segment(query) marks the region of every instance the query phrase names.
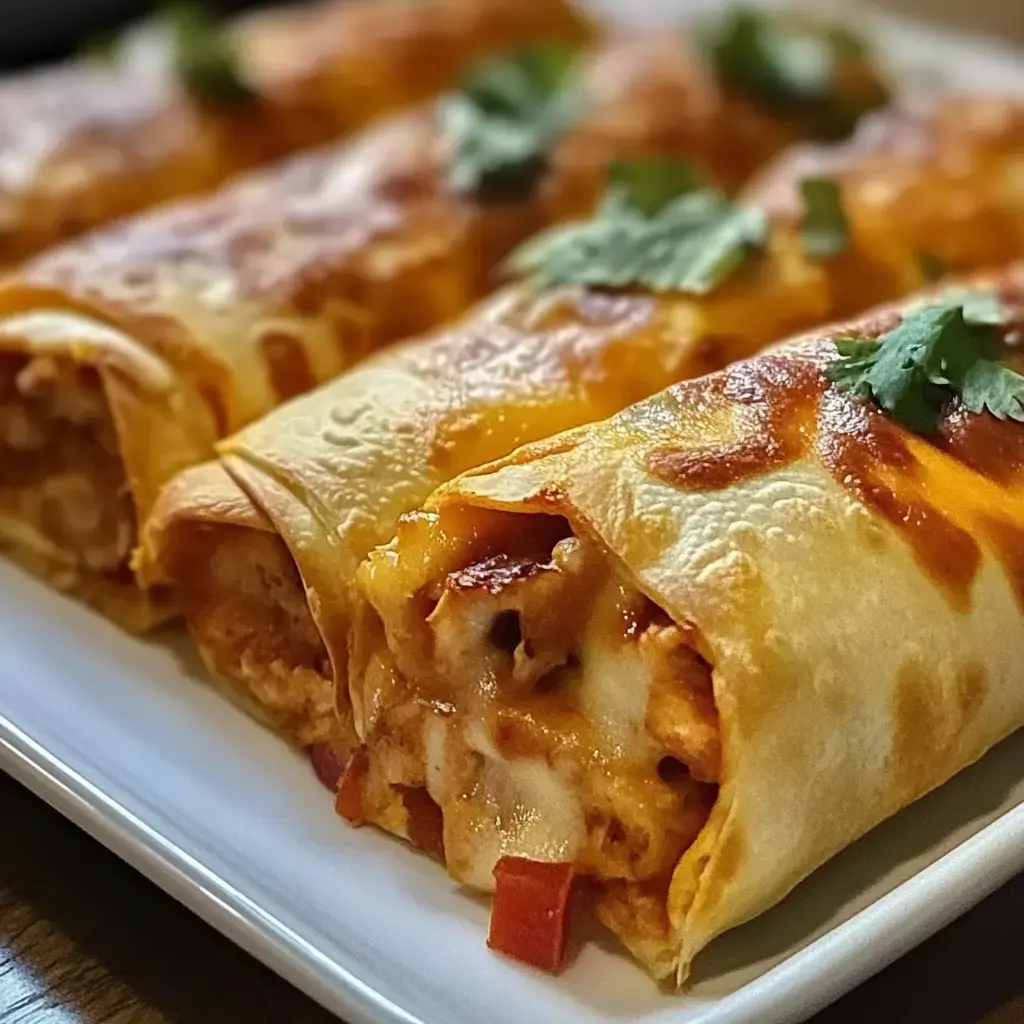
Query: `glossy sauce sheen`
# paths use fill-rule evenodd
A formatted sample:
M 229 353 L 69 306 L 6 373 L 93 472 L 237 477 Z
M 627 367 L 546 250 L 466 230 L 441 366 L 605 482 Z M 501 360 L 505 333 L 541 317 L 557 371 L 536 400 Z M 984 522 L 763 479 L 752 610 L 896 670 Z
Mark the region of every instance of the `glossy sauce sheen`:
M 937 434 L 925 438 L 914 435 L 868 399 L 856 397 L 829 384 L 823 369 L 836 352 L 827 338 L 807 338 L 791 347 L 731 367 L 721 373 L 670 388 L 671 399 L 691 411 L 726 410 L 731 421 L 730 436 L 704 447 L 657 447 L 647 455 L 647 470 L 658 479 L 682 490 L 717 491 L 813 455 L 826 466 L 837 483 L 897 529 L 923 569 L 940 585 L 952 607 L 965 612 L 970 606 L 970 588 L 982 562 L 982 546 L 994 548 L 1024 608 L 1024 531 L 1010 518 L 968 507 L 968 521 L 927 499 L 935 460 L 923 465 L 924 449 L 940 453 L 1007 492 L 1007 501 L 1016 500 L 1024 470 L 1024 425 L 984 414 L 970 414 L 954 399 L 943 412 Z M 1010 323 L 1000 329 L 1006 358 L 1011 359 L 1024 316 L 1024 269 L 1018 266 L 991 282 L 1011 312 Z M 879 337 L 900 322 L 898 312 L 888 311 L 844 326 L 835 336 Z

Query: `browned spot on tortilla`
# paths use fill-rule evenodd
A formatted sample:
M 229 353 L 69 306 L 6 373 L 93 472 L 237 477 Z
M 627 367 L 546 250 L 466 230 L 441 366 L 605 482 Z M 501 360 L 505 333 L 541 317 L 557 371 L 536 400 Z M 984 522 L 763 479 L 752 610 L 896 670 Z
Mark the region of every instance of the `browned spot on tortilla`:
M 870 509 L 895 526 L 910 546 L 919 565 L 942 587 L 951 606 L 962 613 L 970 609 L 970 586 L 981 564 L 981 550 L 976 540 L 937 508 L 921 498 L 903 497 L 897 490 L 900 477 L 911 479 L 920 471 L 919 462 L 909 448 L 903 428 L 871 403 L 833 389 L 825 393 L 820 406 L 817 448 L 820 456 L 837 481 Z M 880 469 L 885 471 L 885 479 L 881 479 Z
M 686 450 L 654 449 L 647 458 L 647 468 L 655 477 L 678 488 L 696 491 L 709 491 L 718 490 L 789 461 L 785 447 L 778 439 L 767 436 L 753 436 L 733 443 Z
M 299 340 L 293 335 L 283 331 L 273 330 L 264 333 L 260 339 L 260 348 L 268 370 L 272 385 L 279 398 L 288 399 L 311 389 L 316 384 L 305 353 Z
M 890 787 L 900 803 L 913 798 L 927 790 L 938 760 L 948 745 L 948 738 L 944 733 L 943 713 L 937 706 L 938 688 L 931 684 L 926 672 L 917 661 L 909 661 L 899 670 L 893 695 L 893 735 L 890 765 Z
M 742 435 L 717 444 L 683 447 L 664 445 L 650 451 L 646 466 L 654 477 L 676 488 L 694 491 L 718 490 L 798 459 L 808 447 L 808 421 L 825 384 L 818 368 L 808 361 L 778 356 L 767 356 L 733 365 L 722 373 L 676 385 L 670 392 L 683 420 L 689 415 L 699 416 L 718 407 L 731 407 L 743 418 Z
M 981 531 L 993 546 L 1014 593 L 1019 607 L 1024 611 L 1024 529 L 1008 520 L 992 517 L 981 520 Z
M 942 587 L 951 606 L 959 612 L 969 612 L 971 585 L 981 563 L 981 552 L 977 541 L 966 531 L 954 523 L 933 506 L 923 502 L 902 499 L 884 485 L 870 485 L 861 489 L 862 500 L 898 527 L 912 549 L 917 562 Z
M 962 728 L 970 723 L 977 715 L 985 699 L 987 691 L 987 679 L 985 667 L 979 662 L 969 662 L 958 669 L 956 676 L 958 710 Z
M 1018 423 L 999 419 L 987 413 L 981 414 L 968 413 L 958 401 L 944 416 L 938 434 L 934 439 L 935 445 L 983 476 L 997 483 L 1009 485 L 1024 478 L 1024 428 Z
M 984 666 L 976 661 L 966 662 L 955 670 L 952 693 L 943 687 L 932 671 L 913 660 L 903 665 L 897 676 L 893 699 L 893 739 L 890 766 L 890 786 L 896 798 L 902 802 L 916 798 L 943 778 L 942 765 L 955 759 L 954 752 L 964 732 L 977 716 L 984 702 L 988 687 Z

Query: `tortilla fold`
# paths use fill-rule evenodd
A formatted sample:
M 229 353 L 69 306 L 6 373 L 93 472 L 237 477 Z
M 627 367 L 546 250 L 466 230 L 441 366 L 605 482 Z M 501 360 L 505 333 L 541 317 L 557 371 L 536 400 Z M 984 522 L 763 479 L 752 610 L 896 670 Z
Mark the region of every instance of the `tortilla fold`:
M 188 200 L 84 238 L 34 260 L 0 287 L 0 535 L 7 550 L 62 589 L 80 594 L 131 629 L 145 629 L 170 609 L 161 595 L 146 595 L 137 587 L 129 565 L 139 527 L 163 485 L 176 471 L 212 456 L 214 441 L 340 371 L 381 344 L 457 315 L 483 290 L 489 245 L 504 246 L 504 210 L 494 216 L 437 189 L 434 118 L 426 111 L 386 123 L 354 143 L 301 156 L 233 184 L 206 200 Z
M 144 538 L 149 580 L 177 586 L 190 627 L 213 674 L 296 744 L 319 743 L 336 734 L 333 691 L 339 707 L 342 733 L 353 738 L 347 676 L 349 649 L 363 643 L 358 599 L 351 588 L 355 567 L 374 545 L 389 541 L 399 516 L 421 505 L 432 489 L 461 471 L 505 454 L 517 445 L 605 415 L 676 380 L 714 370 L 794 331 L 908 292 L 923 282 L 917 225 L 902 245 L 895 229 L 880 252 L 875 233 L 852 233 L 849 248 L 831 260 L 809 260 L 802 249 L 799 220 L 780 210 L 767 254 L 707 297 L 568 290 L 545 295 L 517 289 L 484 304 L 454 328 L 391 352 L 220 444 L 220 465 L 176 480 L 158 503 Z M 959 149 L 984 191 L 977 204 L 981 224 L 1002 210 L 1002 231 L 991 236 L 994 252 L 1024 251 L 1024 197 L 996 185 L 1000 169 L 1018 166 L 1024 155 L 1024 137 L 1008 116 L 1005 137 L 991 132 L 964 110 L 962 138 L 985 140 Z M 887 177 L 920 195 L 920 211 L 936 240 L 964 230 L 962 205 L 948 206 L 946 188 L 927 189 L 934 168 L 916 152 L 869 156 L 874 190 L 860 188 L 869 175 L 851 165 L 852 202 L 874 203 Z M 246 506 L 261 525 L 258 537 L 234 520 L 218 524 L 219 509 Z M 245 568 L 259 557 L 266 561 L 263 583 Z M 994 101 L 978 98 L 978 110 L 990 111 Z M 320 648 L 312 654 L 309 637 L 320 634 Z M 856 225 L 862 215 L 847 204 L 848 216 Z
M 935 435 L 913 434 L 866 399 L 831 385 L 823 371 L 841 337 L 875 338 L 893 329 L 912 305 L 936 300 L 926 296 L 817 332 L 697 380 L 677 384 L 605 421 L 547 439 L 454 480 L 398 525 L 396 539 L 364 562 L 357 582 L 377 613 L 365 630 L 371 649 L 352 679 L 363 762 L 357 800 L 349 783 L 346 813 L 401 832 L 402 808 L 433 801 L 449 872 L 474 888 L 493 888 L 492 868 L 505 857 L 564 864 L 590 879 L 597 913 L 654 976 L 685 982 L 693 957 L 719 934 L 766 911 L 816 868 L 888 817 L 941 784 L 1024 724 L 1024 688 L 1019 655 L 1024 636 L 1023 506 L 1020 495 L 1024 426 L 948 403 Z M 1014 339 L 1024 320 L 1024 264 L 970 282 L 970 288 L 995 291 L 1010 312 L 1002 326 L 1006 358 L 1019 367 Z

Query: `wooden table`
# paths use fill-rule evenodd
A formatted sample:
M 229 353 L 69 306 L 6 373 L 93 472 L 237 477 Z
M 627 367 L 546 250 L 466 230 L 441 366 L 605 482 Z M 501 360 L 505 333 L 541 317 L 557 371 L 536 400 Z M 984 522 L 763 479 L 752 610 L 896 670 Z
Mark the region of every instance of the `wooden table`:
M 0 773 L 0 1024 L 327 1024 L 335 1019 L 269 972 Z M 814 1019 L 818 1024 L 1024 1024 L 1024 874 L 957 922 Z M 1024 0 L 892 0 L 891 5 L 919 15 L 935 15 L 1024 41 Z

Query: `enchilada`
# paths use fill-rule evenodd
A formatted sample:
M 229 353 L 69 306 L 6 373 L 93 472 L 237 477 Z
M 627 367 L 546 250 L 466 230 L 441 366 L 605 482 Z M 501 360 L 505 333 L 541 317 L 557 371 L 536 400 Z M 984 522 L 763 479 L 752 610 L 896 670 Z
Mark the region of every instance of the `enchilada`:
M 674 386 L 602 423 L 554 436 L 456 479 L 398 524 L 396 540 L 375 551 L 359 571 L 359 586 L 374 608 L 352 685 L 360 745 L 341 772 L 337 809 L 350 820 L 375 822 L 442 856 L 456 880 L 495 893 L 491 946 L 535 965 L 557 970 L 567 926 L 566 896 L 574 877 L 582 881 L 599 917 L 655 977 L 684 982 L 693 958 L 712 938 L 773 906 L 806 875 L 874 826 L 952 776 L 1024 723 L 1019 485 L 1024 423 L 1024 379 L 1017 341 L 1024 315 L 1024 268 L 1020 264 L 794 340 L 715 374 Z
M 984 232 L 994 261 L 1024 245 L 1021 197 L 1003 186 L 1024 154 L 1012 117 L 997 145 L 987 115 L 975 121 L 957 100 L 964 117 L 949 167 L 959 189 L 978 188 L 973 214 L 949 204 L 945 173 L 932 152 L 886 152 L 870 158 L 870 174 L 853 167 L 834 182 L 847 224 L 844 244 L 827 259 L 807 254 L 803 217 L 781 212 L 733 275 L 701 294 L 623 284 L 607 287 L 566 284 L 538 290 L 528 283 L 498 295 L 449 330 L 394 350 L 220 444 L 220 460 L 183 474 L 162 494 L 144 539 L 151 580 L 174 584 L 204 659 L 227 689 L 295 744 L 350 743 L 352 711 L 348 690 L 349 658 L 362 647 L 361 601 L 351 582 L 357 565 L 373 546 L 387 542 L 399 518 L 456 473 L 498 457 L 528 440 L 604 416 L 672 381 L 704 373 L 750 354 L 786 333 L 909 291 L 924 281 L 916 231 L 900 235 L 896 218 L 883 246 L 860 223 L 873 220 L 878 195 L 899 196 L 861 183 L 899 181 L 919 197 L 918 211 L 932 243 L 967 233 L 972 216 L 999 224 L 999 232 Z M 991 111 L 994 102 L 979 97 L 978 110 Z M 950 133 L 940 148 L 955 146 Z
M 503 53 L 467 70 L 459 87 L 427 107 L 371 130 L 348 147 L 323 150 L 233 185 L 207 200 L 184 203 L 107 230 L 33 261 L 0 289 L 0 340 L 6 408 L 5 451 L 0 460 L 0 527 L 10 550 L 56 585 L 85 597 L 121 621 L 142 629 L 170 609 L 162 594 L 139 589 L 129 564 L 139 530 L 162 484 L 177 470 L 211 456 L 213 443 L 385 343 L 452 318 L 491 286 L 490 270 L 508 249 L 534 227 L 569 217 L 590 198 L 615 155 L 690 154 L 714 178 L 750 170 L 798 129 L 798 122 L 761 108 L 718 80 L 680 36 L 615 40 L 576 62 L 570 48 L 551 41 Z M 855 75 L 855 91 L 877 78 Z

